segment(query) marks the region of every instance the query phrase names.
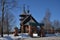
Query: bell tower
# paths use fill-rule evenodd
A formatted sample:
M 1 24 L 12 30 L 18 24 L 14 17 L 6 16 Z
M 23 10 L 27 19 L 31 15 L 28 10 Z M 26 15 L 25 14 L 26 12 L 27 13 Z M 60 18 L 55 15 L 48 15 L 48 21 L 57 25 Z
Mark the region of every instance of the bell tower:
M 25 3 L 23 6 L 23 10 L 21 14 L 20 15 L 20 25 L 22 25 L 22 21 L 28 16 L 29 16 L 29 6 L 27 6 L 27 12 L 25 9 Z

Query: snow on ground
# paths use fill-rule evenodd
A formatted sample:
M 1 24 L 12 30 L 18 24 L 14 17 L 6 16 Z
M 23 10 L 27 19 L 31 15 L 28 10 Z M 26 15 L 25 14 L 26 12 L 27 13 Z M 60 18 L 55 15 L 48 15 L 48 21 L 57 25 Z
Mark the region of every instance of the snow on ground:
M 60 37 L 42 37 L 38 38 L 29 38 L 23 40 L 60 40 Z
M 10 34 L 9 37 L 6 33 L 3 38 L 2 36 L 1 38 L 1 34 L 0 36 L 0 40 L 17 40 L 23 38 L 30 38 L 30 36 L 26 33 L 22 33 L 24 34 L 19 34 L 19 36 L 14 36 L 14 34 Z
M 0 34 L 0 40 L 20 40 L 24 38 L 26 38 L 23 40 L 28 40 L 29 39 L 30 40 L 31 38 L 28 34 L 29 33 L 20 33 L 19 36 L 14 36 L 14 34 L 10 34 L 9 36 L 6 34 L 4 34 L 4 38 L 3 36 L 2 38 Z M 60 33 L 57 33 L 53 34 L 46 34 L 46 37 L 41 37 L 36 39 L 42 40 L 46 39 L 46 40 L 50 39 L 49 40 L 51 39 L 52 40 L 51 38 L 53 38 L 57 40 L 59 39 L 60 40 Z M 36 40 L 35 38 L 34 40 Z M 32 40 L 33 40 L 34 39 L 32 39 Z

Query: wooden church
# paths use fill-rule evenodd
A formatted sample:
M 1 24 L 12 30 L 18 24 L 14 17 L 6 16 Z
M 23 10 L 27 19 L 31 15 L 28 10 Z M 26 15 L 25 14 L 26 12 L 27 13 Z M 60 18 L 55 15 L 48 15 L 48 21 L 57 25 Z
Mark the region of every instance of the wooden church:
M 28 33 L 31 37 L 33 34 L 34 33 L 38 33 L 39 32 L 37 26 L 41 26 L 40 25 L 35 19 L 36 18 L 32 18 L 34 17 L 30 14 L 29 8 L 26 12 L 25 7 L 24 5 L 23 8 L 23 12 L 19 15 L 20 17 L 20 22 L 21 32 L 24 33 Z
M 31 35 L 35 32 L 37 32 L 37 27 L 36 27 L 38 23 L 32 16 L 29 12 L 29 11 L 28 9 L 26 13 L 25 8 L 25 6 L 23 6 L 23 12 L 24 13 L 20 14 L 20 19 L 21 31 L 23 33 L 29 33 L 29 35 Z

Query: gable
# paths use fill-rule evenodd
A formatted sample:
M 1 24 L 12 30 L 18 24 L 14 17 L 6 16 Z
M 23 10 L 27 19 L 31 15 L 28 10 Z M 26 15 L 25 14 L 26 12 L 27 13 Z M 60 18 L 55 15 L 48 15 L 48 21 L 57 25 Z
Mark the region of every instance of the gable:
M 26 25 L 30 25 L 30 23 L 37 23 L 32 19 L 31 19 L 26 23 L 24 24 Z
M 26 25 L 37 26 L 39 24 L 35 21 L 36 20 L 30 17 L 30 20 L 24 24 Z
M 27 25 L 34 25 L 34 26 L 38 25 L 38 22 L 30 15 L 28 16 L 23 20 L 22 24 Z
M 32 18 L 28 21 L 31 22 L 36 23 Z

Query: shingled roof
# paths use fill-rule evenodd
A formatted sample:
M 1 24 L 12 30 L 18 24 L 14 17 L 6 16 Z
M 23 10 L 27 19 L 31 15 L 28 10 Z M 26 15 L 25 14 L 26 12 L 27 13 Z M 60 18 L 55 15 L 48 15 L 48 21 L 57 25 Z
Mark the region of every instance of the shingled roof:
M 28 16 L 23 20 L 21 24 L 24 24 L 31 20 L 31 19 L 35 21 L 36 25 L 37 24 L 39 23 L 30 15 Z

